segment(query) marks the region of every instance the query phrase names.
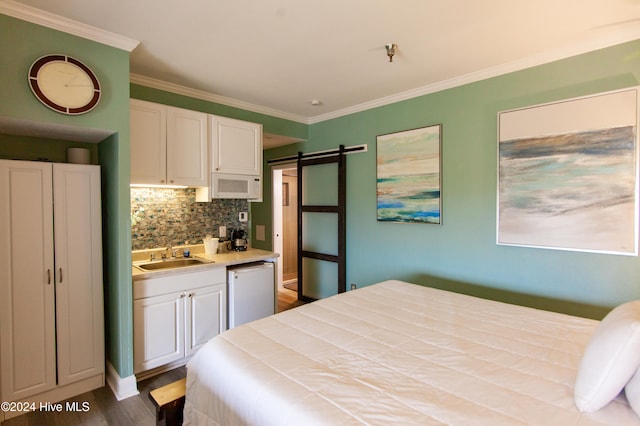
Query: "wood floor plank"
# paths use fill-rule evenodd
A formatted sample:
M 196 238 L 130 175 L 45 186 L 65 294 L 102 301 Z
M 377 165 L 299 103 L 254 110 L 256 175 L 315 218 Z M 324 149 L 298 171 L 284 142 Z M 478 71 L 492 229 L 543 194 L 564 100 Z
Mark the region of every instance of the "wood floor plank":
M 287 289 L 280 289 L 278 292 L 278 313 L 301 305 L 305 303 L 297 299 L 298 295 L 296 291 L 294 291 Z

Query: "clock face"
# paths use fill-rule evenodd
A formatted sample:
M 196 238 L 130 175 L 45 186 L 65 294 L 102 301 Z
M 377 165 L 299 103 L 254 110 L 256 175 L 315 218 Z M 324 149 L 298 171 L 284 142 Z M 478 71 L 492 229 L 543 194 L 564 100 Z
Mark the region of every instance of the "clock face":
M 94 73 L 85 65 L 79 61 L 70 57 L 62 55 L 47 55 L 35 61 L 29 72 L 29 82 L 34 95 L 46 106 L 58 112 L 72 115 L 86 113 L 96 106 L 100 98 L 100 85 Z

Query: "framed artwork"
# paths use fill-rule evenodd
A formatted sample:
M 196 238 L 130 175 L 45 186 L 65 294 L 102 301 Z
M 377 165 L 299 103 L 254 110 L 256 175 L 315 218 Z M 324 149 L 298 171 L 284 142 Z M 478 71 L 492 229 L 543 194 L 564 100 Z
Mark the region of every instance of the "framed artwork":
M 638 254 L 638 87 L 502 112 L 498 113 L 498 165 L 497 244 L 629 255 Z
M 377 136 L 377 220 L 383 222 L 422 223 L 441 224 L 441 124 Z

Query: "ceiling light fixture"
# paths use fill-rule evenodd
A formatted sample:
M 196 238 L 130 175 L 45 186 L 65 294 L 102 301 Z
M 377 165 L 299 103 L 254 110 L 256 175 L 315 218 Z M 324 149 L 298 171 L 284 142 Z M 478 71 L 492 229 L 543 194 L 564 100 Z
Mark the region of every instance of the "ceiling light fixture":
M 312 106 L 318 106 L 322 105 L 322 101 L 321 101 L 317 99 L 313 99 L 315 100 L 311 100 L 310 102 Z
M 386 50 L 389 58 L 389 62 L 391 62 L 393 61 L 393 57 L 396 52 L 397 46 L 398 45 L 394 43 L 390 43 L 385 45 Z

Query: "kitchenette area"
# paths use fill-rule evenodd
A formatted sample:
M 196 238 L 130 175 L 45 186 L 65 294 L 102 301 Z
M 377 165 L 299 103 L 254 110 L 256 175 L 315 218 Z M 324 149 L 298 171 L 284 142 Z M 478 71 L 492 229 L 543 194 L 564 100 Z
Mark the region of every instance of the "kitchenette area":
M 118 401 L 138 394 L 134 364 L 134 328 L 139 339 L 140 324 L 134 325 L 134 293 L 138 283 L 172 279 L 184 273 L 204 276 L 205 285 L 193 288 L 211 290 L 228 281 L 228 268 L 260 262 L 282 263 L 276 253 L 271 253 L 271 224 L 254 220 L 253 211 L 263 214 L 263 136 L 267 141 L 274 135 L 301 141 L 308 137 L 307 124 L 227 105 L 197 92 L 177 92 L 131 77 L 130 54 L 139 42 L 99 31 L 88 38 L 58 26 L 45 12 L 14 16 L 12 7 L 5 3 L 0 15 L 7 52 L 5 66 L 7 81 L 0 91 L 3 99 L 0 115 L 0 238 L 7 252 L 0 262 L 0 296 L 2 362 L 0 366 L 0 395 L 3 401 L 61 401 L 108 385 Z M 83 63 L 100 83 L 100 95 L 78 113 L 52 108 L 32 90 L 31 68 L 62 53 Z M 190 259 L 205 258 L 208 263 L 145 271 L 132 264 L 150 259 L 147 250 L 175 247 L 177 258 L 184 258 L 184 247 L 190 247 Z M 209 236 L 229 242 L 232 231 L 243 231 L 245 252 L 217 253 L 212 260 L 205 257 L 203 240 Z M 212 321 L 195 328 L 196 341 L 211 331 L 230 327 L 227 316 L 221 315 L 218 324 Z M 184 328 L 174 333 L 163 329 L 160 334 L 172 334 L 177 348 L 186 337 Z M 194 313 L 197 318 L 209 315 L 205 304 Z M 171 303 L 186 316 L 188 304 Z M 161 353 L 152 338 L 149 350 Z M 195 293 L 179 287 L 170 293 Z M 228 303 L 221 299 L 221 307 L 228 316 Z M 0 412 L 0 422 L 12 417 Z M 167 321 L 162 314 L 152 322 Z M 48 78 L 49 83 L 63 81 L 58 78 Z M 155 261 L 163 261 L 160 250 Z M 165 254 L 171 261 L 172 249 Z M 34 23 L 30 18 L 45 18 Z
M 274 283 L 276 254 L 269 251 L 250 248 L 243 250 L 228 250 L 226 242 L 220 242 L 214 253 L 205 249 L 204 244 L 194 244 L 177 248 L 168 247 L 134 251 L 132 255 L 134 340 L 134 373 L 138 380 L 184 365 L 195 352 L 210 339 L 228 329 L 275 313 L 277 309 L 277 290 Z
M 252 238 L 264 239 L 264 227 L 255 224 L 252 234 L 249 203 L 262 201 L 262 125 L 140 100 L 131 99 L 131 216 L 134 365 L 133 371 L 137 381 L 183 365 L 210 339 L 230 328 L 273 314 L 277 311 L 276 264 L 278 253 L 252 248 Z
M 0 164 L 0 224 L 12 233 L 0 233 L 9 254 L 3 258 L 0 306 L 13 326 L 4 328 L 0 336 L 16 355 L 3 363 L 1 377 L 17 377 L 13 383 L 3 382 L 5 400 L 59 401 L 109 384 L 119 400 L 137 394 L 136 382 L 184 365 L 207 341 L 230 328 L 273 314 L 278 310 L 276 274 L 279 253 L 253 248 L 254 241 L 265 241 L 265 226 L 251 221 L 251 203 L 263 201 L 262 125 L 135 99 L 130 101 L 130 230 L 131 276 L 119 291 L 109 286 L 114 276 L 102 272 L 126 257 L 119 248 L 115 257 L 106 258 L 113 236 L 111 221 L 118 214 L 105 196 L 111 191 L 100 158 L 101 151 L 95 143 L 40 140 L 34 145 L 23 136 L 5 136 Z M 123 357 L 132 361 L 131 372 L 120 375 L 109 356 L 109 351 L 132 340 L 131 354 Z M 105 332 L 116 318 L 130 318 L 122 323 L 123 333 L 134 337 L 130 340 Z M 132 303 L 112 303 L 118 297 Z M 19 153 L 8 148 L 19 146 Z

